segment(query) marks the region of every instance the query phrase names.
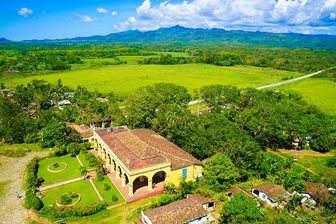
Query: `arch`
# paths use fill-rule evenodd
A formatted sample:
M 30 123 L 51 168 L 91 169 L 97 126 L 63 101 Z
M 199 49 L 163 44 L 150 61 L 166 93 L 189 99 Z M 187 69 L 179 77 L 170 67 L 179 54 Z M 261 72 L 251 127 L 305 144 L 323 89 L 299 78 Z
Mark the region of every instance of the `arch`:
M 122 170 L 120 166 L 118 164 L 117 169 L 117 174 L 120 179 L 122 176 Z
M 113 158 L 111 161 L 112 170 L 113 169 L 115 173 L 117 168 L 115 160 Z
M 165 181 L 167 175 L 165 171 L 159 171 L 157 172 L 153 175 L 152 180 L 153 185 L 156 185 L 157 184 Z
M 145 176 L 140 176 L 136 178 L 133 182 L 133 193 L 134 193 L 141 188 L 146 187 L 146 191 L 147 190 L 148 182 L 148 178 Z
M 125 178 L 125 184 L 126 186 L 129 182 L 129 179 L 126 173 L 123 174 Z

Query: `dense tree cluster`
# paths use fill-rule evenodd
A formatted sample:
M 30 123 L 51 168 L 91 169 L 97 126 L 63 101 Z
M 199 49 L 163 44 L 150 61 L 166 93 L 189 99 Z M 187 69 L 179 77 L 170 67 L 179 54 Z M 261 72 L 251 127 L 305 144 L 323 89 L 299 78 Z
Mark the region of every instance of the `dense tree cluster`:
M 175 64 L 198 63 L 203 63 L 221 66 L 250 65 L 248 66 L 267 67 L 277 69 L 307 73 L 333 67 L 336 61 L 336 51 L 299 49 L 277 48 L 233 46 L 232 47 L 226 46 L 212 46 L 211 48 L 191 46 L 193 47 L 184 47 L 184 51 L 190 54 L 190 57 L 174 57 L 170 55 L 161 55 L 158 57 L 154 57 L 146 58 L 138 62 L 141 64 Z M 328 76 L 335 80 L 334 72 L 330 71 Z M 169 49 L 173 51 L 175 49 Z
M 102 94 L 89 92 L 86 88 L 78 86 L 75 90 L 62 85 L 62 83 L 59 79 L 58 84 L 54 85 L 40 80 L 34 80 L 26 85 L 19 85 L 15 88 L 12 96 L 5 95 L 0 97 L 0 137 L 3 141 L 11 143 L 32 143 L 40 141 L 43 147 L 50 147 L 64 145 L 74 141 L 78 141 L 78 136 L 69 128 L 59 122 L 76 122 L 80 124 L 89 124 L 92 119 L 107 118 L 112 117 L 116 118 L 115 123 L 122 122 L 123 116 L 117 105 L 113 94 L 103 95 Z M 67 106 L 60 110 L 57 103 L 63 100 L 69 100 L 72 104 Z M 95 99 L 98 97 L 106 97 L 107 102 L 100 102 Z M 73 93 L 74 97 L 68 97 L 66 93 Z
M 140 64 L 158 64 L 164 65 L 183 64 L 187 64 L 193 62 L 191 57 L 174 57 L 170 54 L 161 54 L 157 57 L 144 58 L 144 59 L 139 61 Z
M 97 47 L 92 49 L 77 49 L 80 47 L 75 47 L 67 49 L 61 50 L 60 49 L 56 50 L 51 47 L 44 49 L 40 49 L 37 47 L 28 48 L 24 46 L 11 47 L 10 50 L 0 50 L 0 73 L 10 74 L 13 73 L 20 73 L 25 74 L 49 71 L 66 70 L 70 70 L 72 64 L 82 64 L 85 62 L 81 59 L 108 58 L 114 58 L 115 62 L 104 62 L 92 65 L 111 65 L 124 64 L 125 62 L 120 60 L 117 56 L 130 55 L 153 55 L 153 53 L 134 48 L 120 47 L 110 47 L 106 49 Z

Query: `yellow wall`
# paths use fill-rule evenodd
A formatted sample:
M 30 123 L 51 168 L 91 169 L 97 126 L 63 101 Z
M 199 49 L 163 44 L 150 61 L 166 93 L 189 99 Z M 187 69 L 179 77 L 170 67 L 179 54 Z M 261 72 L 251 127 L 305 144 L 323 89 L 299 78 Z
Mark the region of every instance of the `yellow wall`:
M 202 173 L 202 166 L 196 165 L 190 165 L 192 166 L 185 167 L 187 170 L 187 176 L 186 181 L 194 181 L 196 180 L 195 175 L 198 174 Z M 166 182 L 173 183 L 177 187 L 182 179 L 182 171 L 184 168 L 180 168 L 182 169 L 179 169 L 171 171 L 169 176 L 167 177 Z

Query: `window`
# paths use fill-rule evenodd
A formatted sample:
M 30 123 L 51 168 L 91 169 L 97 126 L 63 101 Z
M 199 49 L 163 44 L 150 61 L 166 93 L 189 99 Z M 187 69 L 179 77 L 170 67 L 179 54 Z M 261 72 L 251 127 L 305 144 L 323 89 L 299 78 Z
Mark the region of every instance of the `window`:
M 187 178 L 187 168 L 183 168 L 185 169 L 182 169 L 182 178 L 185 179 Z

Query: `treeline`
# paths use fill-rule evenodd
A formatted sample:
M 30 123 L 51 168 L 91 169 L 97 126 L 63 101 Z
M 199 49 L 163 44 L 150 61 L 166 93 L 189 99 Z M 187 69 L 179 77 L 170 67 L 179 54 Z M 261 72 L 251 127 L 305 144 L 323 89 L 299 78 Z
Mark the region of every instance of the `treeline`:
M 123 64 L 124 62 L 119 60 L 117 56 L 130 55 L 153 55 L 153 53 L 133 48 L 111 48 L 103 49 L 105 48 L 81 49 L 71 49 L 63 50 L 47 49 L 47 50 L 20 48 L 16 50 L 4 50 L 0 51 L 0 73 L 10 74 L 13 73 L 21 73 L 26 74 L 47 71 L 51 71 L 70 70 L 72 64 L 82 64 L 84 63 L 82 59 L 89 58 L 114 58 L 115 62 L 106 64 L 107 65 Z
M 161 54 L 157 57 L 144 58 L 144 59 L 139 61 L 139 64 L 158 64 L 165 65 L 182 64 L 186 64 L 191 63 L 193 62 L 192 58 L 186 57 L 174 57 L 170 54 Z
M 66 145 L 72 142 L 79 141 L 79 136 L 72 129 L 65 126 L 62 122 L 76 122 L 80 124 L 89 124 L 92 119 L 115 117 L 115 124 L 118 124 L 123 118 L 121 113 L 116 103 L 116 99 L 113 94 L 105 95 L 89 92 L 86 88 L 78 86 L 76 90 L 62 85 L 61 79 L 56 86 L 41 80 L 34 80 L 26 85 L 18 85 L 11 96 L 4 94 L 0 97 L 0 137 L 3 142 L 12 143 L 31 143 L 40 142 L 41 146 L 48 147 Z M 63 109 L 59 109 L 58 101 L 68 100 L 71 105 L 65 105 Z M 95 99 L 99 97 L 106 99 L 102 102 Z M 69 93 L 74 94 L 72 98 L 66 95 Z M 1 89 L 6 88 L 2 84 Z
M 245 47 L 241 46 L 229 47 L 222 47 L 214 46 L 210 48 L 195 47 L 185 48 L 182 51 L 189 53 L 191 57 L 173 57 L 168 54 L 157 57 L 146 58 L 139 62 L 141 64 L 174 64 L 197 63 L 203 63 L 221 66 L 250 65 L 248 66 L 267 67 L 304 73 L 316 71 L 333 67 L 336 62 L 336 53 L 335 51 L 303 49 L 270 48 L 260 47 Z

